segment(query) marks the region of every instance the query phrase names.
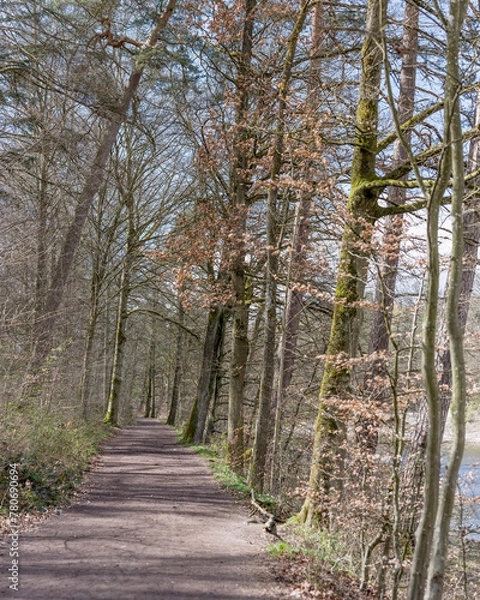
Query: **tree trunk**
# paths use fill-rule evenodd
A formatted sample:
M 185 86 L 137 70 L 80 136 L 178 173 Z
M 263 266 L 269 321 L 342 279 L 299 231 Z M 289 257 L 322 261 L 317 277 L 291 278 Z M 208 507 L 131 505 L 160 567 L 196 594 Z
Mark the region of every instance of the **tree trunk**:
M 375 302 L 377 306 L 373 319 L 370 341 L 370 353 L 388 351 L 389 341 L 389 332 L 387 327 L 393 307 L 399 256 L 403 227 L 403 215 L 398 215 L 386 218 L 382 256 L 382 272 L 377 282 Z M 419 11 L 418 5 L 412 0 L 407 0 L 405 8 L 403 42 L 403 57 L 400 78 L 400 86 L 398 102 L 398 119 L 401 125 L 413 117 L 414 110 L 418 47 L 418 33 Z M 408 160 L 408 153 L 401 140 L 397 139 L 394 145 L 394 151 L 392 169 Z M 392 187 L 389 191 L 388 203 L 394 205 L 404 204 L 406 199 L 406 188 Z M 405 137 L 406 143 L 410 142 L 411 132 L 406 132 Z
M 213 391 L 216 374 L 216 359 L 221 342 L 223 331 L 223 323 L 225 316 L 225 308 L 221 305 L 216 305 L 210 309 L 207 329 L 204 342 L 202 366 L 197 389 L 197 395 L 187 424 L 184 433 L 185 440 L 190 443 L 201 444 L 204 440 L 206 422 Z
M 113 364 L 107 409 L 104 422 L 114 426 L 118 425 L 119 404 L 122 385 L 122 377 L 125 345 L 127 340 L 126 335 L 126 327 L 128 315 L 128 307 L 127 305 L 130 292 L 130 274 L 132 263 L 132 256 L 128 251 L 123 262 L 120 286 L 117 316 Z
M 310 217 L 312 201 L 310 193 L 301 192 L 295 208 L 295 219 L 292 243 L 292 252 L 290 258 L 287 277 L 285 307 L 282 321 L 283 325 L 283 330 L 279 353 L 277 387 L 275 394 L 275 421 L 270 479 L 270 488 L 273 492 L 279 483 L 278 478 L 282 474 L 281 459 L 281 441 L 284 405 L 294 372 L 295 358 L 302 305 L 303 294 L 299 291 L 290 287 L 292 283 L 302 279 L 305 269 L 306 248 L 308 241 L 310 226 Z M 316 100 L 315 93 L 318 89 L 321 72 L 321 53 L 324 29 L 323 10 L 323 2 L 314 5 L 312 17 L 312 34 L 309 91 L 312 114 L 308 115 L 307 122 L 309 128 L 314 128 L 313 120 L 316 113 Z M 313 168 L 308 160 L 305 169 L 305 177 L 307 181 L 313 177 Z
M 478 209 L 478 193 L 477 182 L 473 181 L 469 186 L 469 192 L 465 200 L 466 209 L 463 213 L 463 227 L 464 231 L 463 252 L 463 267 L 460 288 L 460 295 L 457 308 L 459 323 L 462 330 L 466 327 L 476 268 L 478 251 L 480 240 L 480 221 Z M 414 490 L 409 503 L 412 507 L 417 500 L 417 494 L 423 482 L 429 422 L 428 415 L 428 405 L 425 400 L 419 407 L 417 422 L 404 474 L 406 488 Z M 441 434 L 442 438 L 450 406 L 452 382 L 451 352 L 447 342 L 446 347 L 437 354 L 437 365 L 441 373 L 439 382 L 441 409 Z M 468 172 L 474 174 L 480 167 L 480 144 L 478 140 L 473 140 L 470 145 Z M 480 126 L 480 92 L 477 96 L 475 122 L 476 126 Z
M 146 371 L 144 391 L 145 393 L 142 403 L 144 407 L 143 412 L 143 417 L 148 418 L 150 414 L 151 410 L 151 374 L 150 365 L 149 363 Z
M 306 17 L 312 3 L 308 0 L 303 2 L 300 11 L 289 39 L 279 92 L 276 119 L 276 129 L 273 145 L 273 153 L 270 174 L 271 184 L 268 191 L 266 223 L 267 235 L 267 255 L 265 305 L 265 317 L 263 367 L 258 416 L 250 474 L 251 485 L 261 492 L 264 486 L 265 470 L 268 445 L 271 432 L 270 419 L 275 363 L 276 326 L 278 245 L 277 226 L 277 209 L 278 183 L 283 160 L 286 109 L 293 64 L 296 52 L 298 40 L 303 28 Z
M 249 135 L 247 127 L 250 74 L 252 55 L 252 37 L 257 0 L 246 0 L 241 56 L 237 74 L 236 89 L 235 116 L 237 132 L 235 142 L 235 161 L 232 177 L 232 191 L 234 239 L 239 250 L 233 249 L 234 255 L 231 277 L 234 296 L 232 338 L 232 354 L 230 368 L 227 433 L 228 455 L 229 461 L 235 470 L 243 473 L 244 437 L 243 409 L 245 377 L 248 355 L 248 306 L 245 299 L 247 281 L 245 270 L 245 256 L 246 252 L 244 239 L 246 231 L 247 203 L 248 182 L 244 174 L 248 166 L 248 158 L 246 152 L 246 141 Z
M 470 301 L 473 290 L 480 239 L 480 222 L 478 206 L 479 196 L 477 179 L 469 184 L 467 188 L 468 192 L 464 200 L 465 207 L 462 218 L 463 226 L 463 267 L 461 280 L 459 300 L 456 308 L 460 327 L 464 330 L 467 323 Z M 443 400 L 442 405 L 443 427 L 448 414 L 450 405 L 450 390 L 452 386 L 452 376 L 451 353 L 449 345 L 439 353 L 438 361 L 441 373 L 439 384 Z M 468 173 L 475 173 L 480 167 L 480 144 L 479 140 L 473 140 L 470 145 L 468 168 Z M 480 91 L 477 95 L 475 115 L 475 126 L 480 128 Z M 447 320 L 450 315 L 447 308 Z
M 93 351 L 93 345 L 99 313 L 98 305 L 100 284 L 99 275 L 97 267 L 97 262 L 95 261 L 93 267 L 91 282 L 88 323 L 85 338 L 84 353 L 82 370 L 80 394 L 83 418 L 87 419 L 89 412 L 89 403 L 91 379 L 91 367 Z
M 380 272 L 376 283 L 375 302 L 376 308 L 373 315 L 370 337 L 369 352 L 374 357 L 372 366 L 365 378 L 365 384 L 368 396 L 382 402 L 388 393 L 386 355 L 388 350 L 391 330 L 391 318 L 393 310 L 404 219 L 403 214 L 386 217 L 382 244 Z M 413 0 L 407 0 L 405 6 L 403 38 L 403 53 L 398 100 L 398 121 L 401 125 L 411 119 L 414 113 L 418 47 L 419 8 Z M 367 452 L 375 452 L 378 441 L 378 421 L 373 414 L 371 419 L 361 419 L 358 429 L 357 440 Z M 403 142 L 410 143 L 411 131 L 405 133 L 404 140 L 397 139 L 394 143 L 392 169 L 396 168 L 408 159 L 408 152 Z M 406 204 L 407 189 L 399 187 L 391 187 L 388 196 L 388 203 L 393 206 Z
M 205 443 L 209 443 L 215 431 L 215 426 L 217 418 L 216 416 L 219 405 L 220 395 L 222 384 L 222 380 L 224 376 L 222 369 L 224 347 L 225 337 L 222 330 L 222 333 L 219 345 L 217 349 L 215 360 L 215 378 L 213 388 L 211 407 L 207 418 L 207 422 L 205 430 Z M 225 326 L 225 318 L 222 324 L 223 329 Z
M 416 535 L 416 544 L 412 564 L 408 596 L 408 600 L 423 600 L 428 577 L 427 596 L 429 600 L 440 600 L 442 595 L 444 567 L 449 526 L 458 470 L 463 452 L 464 424 L 465 376 L 463 359 L 462 332 L 458 320 L 458 297 L 462 274 L 462 258 L 461 253 L 463 244 L 462 223 L 463 179 L 463 144 L 458 95 L 460 80 L 458 65 L 459 38 L 465 9 L 465 2 L 451 1 L 447 35 L 447 55 L 444 118 L 444 151 L 436 184 L 428 203 L 427 224 L 427 287 L 425 305 L 422 372 L 428 407 L 429 422 L 426 455 L 425 484 L 423 508 Z M 449 460 L 443 497 L 439 511 L 440 450 L 442 431 L 442 409 L 435 362 L 435 352 L 439 279 L 439 254 L 438 245 L 439 209 L 453 169 L 452 213 L 453 233 L 448 307 L 449 311 L 448 324 L 452 364 L 456 367 L 454 393 L 458 416 L 453 457 Z
M 155 418 L 156 414 L 156 388 L 155 384 L 156 378 L 156 359 L 155 361 L 156 354 L 155 331 L 155 320 L 152 316 L 152 327 L 149 351 L 147 383 L 147 397 L 145 405 L 144 418 Z
M 41 172 L 39 180 L 38 199 L 37 240 L 36 273 L 35 300 L 34 317 L 35 315 L 34 331 L 34 340 L 40 337 L 43 326 L 42 322 L 45 314 L 45 299 L 48 282 L 47 259 L 47 242 L 46 238 L 47 232 L 47 215 L 48 211 L 47 198 L 47 189 L 48 171 L 46 162 L 46 158 L 42 155 L 42 161 Z
M 183 354 L 183 340 L 184 336 L 182 327 L 184 323 L 184 318 L 185 312 L 180 297 L 178 300 L 178 321 L 180 326 L 178 327 L 176 344 L 175 361 L 175 369 L 173 381 L 170 407 L 168 417 L 166 421 L 167 425 L 174 426 L 175 424 L 179 402 L 182 373 L 182 364 L 184 359 Z
M 362 185 L 377 178 L 375 170 L 379 92 L 383 60 L 381 45 L 381 24 L 385 22 L 386 3 L 379 0 L 368 0 L 366 34 L 362 50 L 362 69 L 356 118 L 356 137 L 351 172 L 351 189 L 348 201 L 348 219 L 343 232 L 333 318 L 327 351 L 328 359 L 325 365 L 320 393 L 319 410 L 316 425 L 309 483 L 309 493 L 298 517 L 300 521 L 309 523 L 325 517 L 325 507 L 317 507 L 311 496 L 323 490 L 328 497 L 334 476 L 335 464 L 338 468 L 336 485 L 341 486 L 342 454 L 341 448 L 344 436 L 343 416 L 335 406 L 337 398 L 344 400 L 348 397 L 350 374 L 347 359 L 355 355 L 358 342 L 360 314 L 358 303 L 363 298 L 372 230 L 377 206 L 378 190 Z
M 290 287 L 292 282 L 301 279 L 304 270 L 305 248 L 308 241 L 310 222 L 311 198 L 303 193 L 297 204 L 291 257 L 287 282 L 286 302 L 285 302 L 283 335 L 281 341 L 276 396 L 276 408 L 271 469 L 271 490 L 275 489 L 278 476 L 281 472 L 281 436 L 284 405 L 293 376 L 301 312 L 303 307 L 302 298 L 303 294 L 299 291 Z
M 76 250 L 80 240 L 84 225 L 94 199 L 104 178 L 105 169 L 119 130 L 125 120 L 133 98 L 137 90 L 149 53 L 155 46 L 161 33 L 169 21 L 178 0 L 169 0 L 168 4 L 152 30 L 136 61 L 124 91 L 118 103 L 117 110 L 111 114 L 109 122 L 102 137 L 101 142 L 91 166 L 86 182 L 80 194 L 75 210 L 73 220 L 66 234 L 61 251 L 53 272 L 53 277 L 46 296 L 44 308 L 44 314 L 40 322 L 42 327 L 37 333 L 34 354 L 34 368 L 38 370 L 50 351 L 54 327 L 56 322 L 58 309 L 62 300 L 64 290 Z
M 94 336 L 100 313 L 100 298 L 105 279 L 112 244 L 115 239 L 122 212 L 121 204 L 117 209 L 112 223 L 105 238 L 102 235 L 105 211 L 104 204 L 105 195 L 103 191 L 99 196 L 99 200 L 95 222 L 95 246 L 92 258 L 92 269 L 90 286 L 89 313 L 85 339 L 80 392 L 80 401 L 84 418 L 88 418 L 89 408 L 89 401 L 91 390 L 91 380 Z
M 445 112 L 449 115 L 450 138 L 452 146 L 452 174 L 453 184 L 451 209 L 452 219 L 452 243 L 448 297 L 447 298 L 447 325 L 451 358 L 452 390 L 451 406 L 454 436 L 446 467 L 439 504 L 436 516 L 431 556 L 429 563 L 426 600 L 442 600 L 450 527 L 456 491 L 458 474 L 463 455 L 465 440 L 466 380 L 463 340 L 464 327 L 461 323 L 459 312 L 460 290 L 462 279 L 464 242 L 463 229 L 464 167 L 461 115 L 458 95 L 461 79 L 459 65 L 459 48 L 462 25 L 468 4 L 466 0 L 451 0 L 449 23 L 447 31 L 447 72 Z
M 123 259 L 119 295 L 115 340 L 113 364 L 107 408 L 104 422 L 113 425 L 117 425 L 120 396 L 122 385 L 122 373 L 123 369 L 125 345 L 127 340 L 126 335 L 126 328 L 128 316 L 128 301 L 131 289 L 130 280 L 132 270 L 135 258 L 135 252 L 137 248 L 137 238 L 134 207 L 134 199 L 129 189 L 125 197 L 125 202 L 128 218 L 128 226 L 125 250 L 125 255 Z
M 151 408 L 149 417 L 155 420 L 157 413 L 157 404 L 156 381 L 156 373 L 155 350 L 155 344 L 153 344 L 153 355 L 151 367 L 150 372 L 150 377 L 151 399 Z

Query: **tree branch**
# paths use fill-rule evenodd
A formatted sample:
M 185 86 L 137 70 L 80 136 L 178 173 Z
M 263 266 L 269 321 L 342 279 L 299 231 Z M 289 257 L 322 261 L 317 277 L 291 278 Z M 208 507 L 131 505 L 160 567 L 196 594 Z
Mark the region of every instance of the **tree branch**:
M 401 126 L 401 132 L 405 133 L 424 121 L 429 116 L 444 108 L 444 101 L 442 100 L 429 106 L 422 111 L 415 115 L 410 119 L 404 122 Z M 379 153 L 384 150 L 390 145 L 395 142 L 398 137 L 397 131 L 393 131 L 377 143 L 377 152 Z M 477 90 L 479 86 L 477 83 L 465 87 L 458 93 L 465 94 Z
M 135 308 L 128 312 L 128 317 L 135 313 L 143 312 L 147 313 L 152 314 L 160 319 L 171 323 L 179 327 L 192 336 L 198 341 L 200 342 L 200 337 L 190 329 L 182 324 L 178 321 L 161 314 L 153 309 L 145 308 Z

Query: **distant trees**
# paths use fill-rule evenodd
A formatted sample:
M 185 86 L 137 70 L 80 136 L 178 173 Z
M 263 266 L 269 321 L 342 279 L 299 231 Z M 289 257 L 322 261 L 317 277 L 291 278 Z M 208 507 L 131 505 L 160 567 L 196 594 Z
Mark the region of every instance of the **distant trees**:
M 38 321 L 41 325 L 36 337 L 35 346 L 34 366 L 39 367 L 46 357 L 51 347 L 51 340 L 55 323 L 57 311 L 60 305 L 71 266 L 89 211 L 103 181 L 108 160 L 120 128 L 126 118 L 143 73 L 148 55 L 156 45 L 160 35 L 167 24 L 178 0 L 170 0 L 159 17 L 157 22 L 151 31 L 145 43 L 141 44 L 141 52 L 135 61 L 130 75 L 122 93 L 114 105 L 109 107 L 110 111 L 107 117 L 107 125 L 102 135 L 100 143 L 75 206 L 73 219 L 66 233 L 61 250 L 53 270 L 51 282 L 46 294 L 44 313 Z

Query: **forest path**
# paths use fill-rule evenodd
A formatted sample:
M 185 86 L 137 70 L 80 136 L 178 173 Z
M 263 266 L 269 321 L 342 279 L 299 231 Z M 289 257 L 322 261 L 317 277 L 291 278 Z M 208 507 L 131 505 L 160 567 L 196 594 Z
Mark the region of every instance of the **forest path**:
M 125 428 L 107 443 L 98 465 L 88 478 L 88 491 L 80 500 L 62 513 L 39 526 L 37 532 L 20 535 L 20 587 L 18 592 L 8 589 L 8 547 L 1 545 L 2 571 L 0 582 L 0 598 L 15 598 L 25 600 L 111 600 L 182 599 L 200 600 L 275 599 L 284 597 L 283 589 L 275 583 L 266 566 L 264 555 L 265 536 L 259 526 L 247 524 L 247 512 L 216 484 L 204 460 L 190 449 L 177 443 L 175 432 L 155 421 L 142 419 L 137 426 Z

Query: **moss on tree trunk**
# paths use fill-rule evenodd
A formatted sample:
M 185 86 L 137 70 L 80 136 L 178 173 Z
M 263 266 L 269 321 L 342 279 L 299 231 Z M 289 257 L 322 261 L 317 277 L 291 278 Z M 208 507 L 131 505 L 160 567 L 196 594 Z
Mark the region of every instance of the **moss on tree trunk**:
M 321 492 L 328 497 L 334 476 L 336 487 L 341 486 L 342 466 L 342 446 L 344 439 L 344 417 L 338 409 L 337 399 L 345 400 L 348 394 L 351 373 L 346 359 L 355 355 L 359 333 L 360 311 L 359 303 L 363 297 L 373 225 L 377 217 L 378 188 L 369 188 L 364 184 L 378 179 L 375 171 L 379 93 L 382 68 L 381 29 L 387 4 L 379 0 L 370 0 L 368 4 L 366 34 L 362 50 L 362 69 L 355 125 L 356 135 L 351 171 L 351 187 L 347 205 L 347 217 L 342 238 L 339 269 L 336 288 L 334 312 L 327 351 L 327 357 L 320 392 L 319 407 L 315 430 L 312 460 L 309 482 L 309 493 L 298 517 L 300 521 L 309 523 L 325 517 L 325 507 L 315 499 Z

